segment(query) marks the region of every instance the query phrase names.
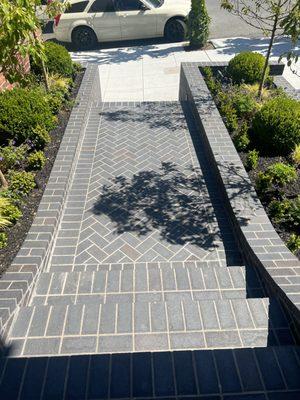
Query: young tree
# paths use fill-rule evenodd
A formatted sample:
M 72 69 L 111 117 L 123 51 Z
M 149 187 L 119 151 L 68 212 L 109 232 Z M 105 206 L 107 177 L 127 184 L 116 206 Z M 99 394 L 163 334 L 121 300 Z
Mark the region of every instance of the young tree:
M 281 23 L 281 27 L 286 35 L 290 37 L 292 41 L 292 46 L 295 47 L 298 40 L 300 36 L 300 1 L 298 1 L 291 10 L 289 14 L 283 19 Z M 297 74 L 297 70 L 293 70 L 292 65 L 297 63 L 299 59 L 299 53 L 292 49 L 290 51 L 286 52 L 281 55 L 280 60 L 284 57 L 288 58 L 287 59 L 287 63 L 293 72 Z
M 209 34 L 209 25 L 211 20 L 208 14 L 206 7 L 205 0 L 192 0 L 191 5 L 191 10 L 188 17 L 188 36 L 190 43 L 190 47 L 202 47 L 206 44 Z
M 275 37 L 280 29 L 282 33 L 282 25 L 284 21 L 291 12 L 291 11 L 300 0 L 263 0 L 265 1 L 257 0 L 221 0 L 221 7 L 238 16 L 244 20 L 248 24 L 261 30 L 263 34 L 270 37 L 265 63 L 259 87 L 259 97 L 261 97 L 262 91 L 266 77 L 266 73 Z
M 22 84 L 26 81 L 26 76 L 21 59 L 30 56 L 36 62 L 40 61 L 44 66 L 45 58 L 44 45 L 40 34 L 42 22 L 39 19 L 36 13 L 36 9 L 41 5 L 41 0 L 1 0 L 0 15 L 0 72 L 3 73 L 10 83 L 18 82 Z M 50 18 L 61 12 L 65 5 L 59 2 L 59 0 L 55 0 L 48 4 L 46 8 L 46 13 Z M 48 82 L 46 70 L 47 69 L 43 68 L 46 87 L 48 87 Z

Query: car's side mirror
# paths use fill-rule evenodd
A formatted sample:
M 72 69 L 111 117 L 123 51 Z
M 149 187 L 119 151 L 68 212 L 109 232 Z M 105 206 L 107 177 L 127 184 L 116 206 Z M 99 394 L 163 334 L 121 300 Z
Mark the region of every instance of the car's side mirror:
M 143 3 L 142 5 L 141 3 L 141 9 L 142 11 L 146 11 L 150 9 Z

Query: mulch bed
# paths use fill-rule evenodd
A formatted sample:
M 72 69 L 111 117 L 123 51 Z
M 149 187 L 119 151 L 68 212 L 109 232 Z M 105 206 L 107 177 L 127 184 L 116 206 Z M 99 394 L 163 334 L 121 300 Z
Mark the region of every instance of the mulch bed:
M 17 223 L 7 230 L 8 238 L 8 245 L 4 248 L 0 250 L 0 275 L 4 273 L 11 264 L 14 258 L 17 254 L 31 226 L 47 183 L 58 151 L 72 110 L 73 104 L 79 90 L 84 74 L 84 69 L 76 75 L 73 87 L 69 95 L 69 100 L 67 104 L 65 104 L 58 115 L 58 126 L 50 133 L 52 141 L 45 147 L 44 151 L 47 161 L 43 169 L 37 172 L 35 178 L 37 186 L 28 196 L 20 207 L 23 215 L 17 222 Z

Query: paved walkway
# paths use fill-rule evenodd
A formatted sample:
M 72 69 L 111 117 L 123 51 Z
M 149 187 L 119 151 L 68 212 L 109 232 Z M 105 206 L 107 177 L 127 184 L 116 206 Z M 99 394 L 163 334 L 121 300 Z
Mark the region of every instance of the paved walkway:
M 90 62 L 99 64 L 99 70 L 101 83 L 102 101 L 178 101 L 180 66 L 181 62 L 198 61 L 226 61 L 233 57 L 236 53 L 247 50 L 266 53 L 268 43 L 267 39 L 239 37 L 235 38 L 213 40 L 216 50 L 186 52 L 182 43 L 156 43 L 137 46 L 130 46 L 106 48 L 90 52 L 81 52 L 73 53 L 73 59 L 82 62 Z M 279 56 L 289 49 L 289 42 L 284 38 L 278 38 L 273 48 L 272 59 L 278 61 Z M 294 87 L 300 88 L 300 77 L 292 73 L 288 67 L 283 74 Z
M 74 161 L 75 171 L 51 257 L 36 286 L 30 305 L 21 309 L 10 333 L 13 356 L 34 356 L 144 351 L 175 350 L 264 346 L 281 343 L 283 333 L 287 343 L 294 344 L 287 321 L 278 304 L 264 296 L 264 291 L 254 270 L 244 266 L 207 160 L 203 150 L 202 139 L 194 126 L 192 117 L 186 107 L 177 102 L 165 103 L 127 103 L 95 105 L 91 111 L 78 159 Z

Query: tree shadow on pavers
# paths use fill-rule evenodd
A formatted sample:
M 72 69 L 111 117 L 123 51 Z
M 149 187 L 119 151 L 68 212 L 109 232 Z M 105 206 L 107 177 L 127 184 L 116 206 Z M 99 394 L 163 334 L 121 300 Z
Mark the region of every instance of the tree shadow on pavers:
M 131 399 L 191 399 L 218 400 L 298 400 L 300 396 L 300 382 L 299 347 L 283 347 L 279 348 L 263 347 L 254 349 L 253 348 L 217 350 L 196 350 L 192 351 L 125 353 L 121 354 L 64 356 L 56 357 L 9 358 L 1 360 L 1 375 L 0 392 L 2 400 L 78 400 Z
M 136 173 L 131 179 L 123 176 L 119 176 L 113 179 L 110 185 L 104 185 L 101 191 L 102 193 L 93 207 L 93 212 L 97 215 L 106 214 L 116 225 L 117 234 L 128 232 L 133 232 L 139 236 L 147 235 L 154 230 L 158 230 L 161 238 L 172 244 L 183 245 L 187 243 L 198 246 L 207 250 L 213 250 L 216 246 L 215 241 L 220 235 L 220 229 L 216 221 L 214 210 L 210 207 L 209 200 L 200 192 L 205 184 L 197 172 L 197 168 L 191 167 L 183 168 L 169 162 L 164 162 L 157 171 L 152 170 Z
M 222 47 L 218 47 L 215 51 L 217 51 L 218 55 L 234 55 L 237 53 L 244 51 L 261 52 L 266 55 L 268 48 L 269 42 L 269 38 L 264 37 L 262 38 L 250 38 L 239 37 L 233 38 L 221 39 Z M 280 36 L 276 38 L 274 44 L 272 48 L 271 57 L 280 57 L 284 53 L 290 50 L 292 46 L 291 40 L 287 37 Z M 296 45 L 296 49 L 299 49 L 299 42 L 297 47 Z
M 180 107 L 178 106 L 178 102 L 164 102 L 163 106 L 158 102 L 148 102 L 140 104 L 135 104 L 134 107 L 118 106 L 116 110 L 112 107 L 106 108 L 98 114 L 107 121 L 126 123 L 139 123 L 150 128 L 164 128 L 173 132 L 174 131 L 186 130 L 186 125 L 185 118 Z

